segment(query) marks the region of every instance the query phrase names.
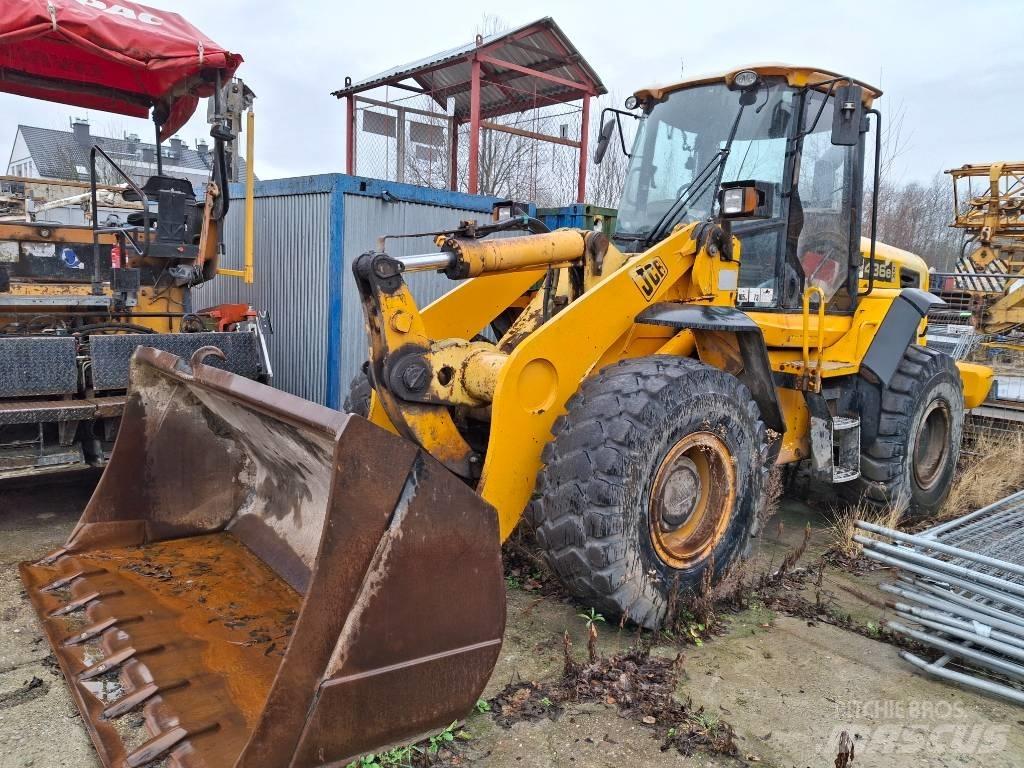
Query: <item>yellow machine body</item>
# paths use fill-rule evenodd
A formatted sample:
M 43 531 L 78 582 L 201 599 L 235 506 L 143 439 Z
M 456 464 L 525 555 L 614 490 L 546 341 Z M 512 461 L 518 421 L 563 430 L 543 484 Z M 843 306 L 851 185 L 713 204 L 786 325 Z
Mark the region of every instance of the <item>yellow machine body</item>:
M 476 232 L 437 237 L 446 261 L 417 256 L 407 264 L 369 253 L 361 272 L 356 265 L 370 338 L 371 420 L 412 440 L 468 481 L 498 510 L 503 540 L 513 531 L 535 491 L 544 449 L 558 420 L 587 377 L 625 360 L 661 354 L 693 359 L 741 378 L 752 376 L 752 358 L 764 354 L 758 403 L 776 440 L 770 451 L 776 465 L 811 459 L 826 463 L 811 437 L 816 425 L 806 393 L 837 392 L 860 377 L 886 387 L 907 347 L 924 344 L 929 282 L 927 265 L 919 256 L 866 238 L 850 241 L 847 286 L 847 304 L 837 305 L 810 276 L 799 290 L 799 302 L 762 309 L 748 299 L 737 278 L 745 259 L 743 237 L 712 217 L 679 224 L 628 253 L 594 233 L 566 229 L 517 237 L 480 239 Z M 831 109 L 833 141 L 813 148 L 826 163 L 822 175 L 838 172 L 837 145 L 856 145 L 836 132 L 842 121 L 838 108 L 850 113 L 861 135 L 859 150 L 851 149 L 843 179 L 849 204 L 859 211 L 860 183 L 852 181 L 863 162 L 864 124 L 879 89 L 820 69 L 768 64 L 635 92 L 647 115 L 667 112 L 674 98 L 711 99 L 698 104 L 692 138 L 685 127 L 673 150 L 684 155 L 699 143 L 701 126 L 716 119 L 709 109 L 721 107 L 728 115 L 738 92 L 740 108 L 730 135 L 751 144 L 789 134 L 789 146 L 810 154 L 810 134 L 829 136 L 817 122 L 826 106 Z M 400 275 L 405 269 L 439 269 L 464 283 L 420 312 Z M 963 408 L 981 404 L 991 384 L 991 370 L 961 363 L 958 367 Z M 770 105 L 766 112 L 800 112 L 802 130 L 795 130 L 785 113 L 761 129 L 738 129 L 746 104 Z M 832 190 L 831 179 L 802 178 L 805 212 L 821 224 L 820 189 Z M 526 306 L 511 325 L 490 342 L 478 335 L 498 314 Z M 745 198 L 772 206 L 772 191 L 753 181 L 731 183 L 746 187 Z M 689 317 L 703 316 L 694 328 L 663 320 L 673 306 Z M 642 126 L 631 160 L 642 176 L 645 134 Z M 474 445 L 466 424 L 484 425 L 486 446 Z M 745 348 L 740 331 L 754 333 L 759 342 Z M 792 181 L 773 185 L 792 200 Z M 730 319 L 720 329 L 707 320 L 717 314 Z M 807 171 L 798 163 L 787 172 L 799 177 Z M 823 412 L 817 400 L 819 421 L 836 415 Z M 758 95 L 744 102 L 743 88 Z

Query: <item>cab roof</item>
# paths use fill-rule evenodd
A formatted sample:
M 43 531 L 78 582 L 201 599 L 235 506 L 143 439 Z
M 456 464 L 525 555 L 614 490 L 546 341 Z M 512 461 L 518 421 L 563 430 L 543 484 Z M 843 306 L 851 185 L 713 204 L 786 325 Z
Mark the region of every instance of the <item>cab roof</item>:
M 762 63 L 739 67 L 725 71 L 700 75 L 677 82 L 640 89 L 633 94 L 640 100 L 651 98 L 658 100 L 675 91 L 702 84 L 721 81 L 731 84 L 736 74 L 742 71 L 752 70 L 763 77 L 782 76 L 793 87 L 813 86 L 818 83 L 823 83 L 821 90 L 826 90 L 826 84 L 837 79 L 864 87 L 864 106 L 870 106 L 873 100 L 883 95 L 881 90 L 862 81 L 832 71 L 814 67 L 803 67 L 780 63 Z

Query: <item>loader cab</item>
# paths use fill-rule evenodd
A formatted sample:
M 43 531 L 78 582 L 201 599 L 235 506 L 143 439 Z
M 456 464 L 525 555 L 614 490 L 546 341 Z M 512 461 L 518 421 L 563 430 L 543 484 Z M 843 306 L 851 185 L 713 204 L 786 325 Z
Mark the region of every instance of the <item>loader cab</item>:
M 642 251 L 667 236 L 679 224 L 721 218 L 717 191 L 732 182 L 754 181 L 767 190 L 768 206 L 760 218 L 733 222 L 732 230 L 742 244 L 736 304 L 739 308 L 760 311 L 800 312 L 803 293 L 811 285 L 823 290 L 829 312 L 849 312 L 854 308 L 860 259 L 860 218 L 865 134 L 859 129 L 852 146 L 832 143 L 837 78 L 820 85 L 823 74 L 809 84 L 793 82 L 792 73 L 767 74 L 746 70 L 719 79 L 691 84 L 664 93 L 650 92 L 640 103 L 643 109 L 632 151 L 618 217 L 616 244 L 625 251 Z

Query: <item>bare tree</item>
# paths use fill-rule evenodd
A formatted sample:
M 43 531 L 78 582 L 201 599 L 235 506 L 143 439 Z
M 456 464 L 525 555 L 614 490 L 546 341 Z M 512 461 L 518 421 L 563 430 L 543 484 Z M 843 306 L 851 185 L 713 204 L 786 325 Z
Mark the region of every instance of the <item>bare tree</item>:
M 926 184 L 918 181 L 903 182 L 897 177 L 898 161 L 910 148 L 909 137 L 904 128 L 905 105 L 899 104 L 882 127 L 880 161 L 880 181 L 878 187 L 878 240 L 917 254 L 938 271 L 953 271 L 963 246 L 963 233 L 950 227 L 954 212 L 954 205 L 951 182 L 943 173 L 937 173 Z M 862 230 L 866 235 L 870 234 L 874 191 L 869 181 L 864 194 Z M 866 168 L 873 169 L 874 155 L 867 157 Z

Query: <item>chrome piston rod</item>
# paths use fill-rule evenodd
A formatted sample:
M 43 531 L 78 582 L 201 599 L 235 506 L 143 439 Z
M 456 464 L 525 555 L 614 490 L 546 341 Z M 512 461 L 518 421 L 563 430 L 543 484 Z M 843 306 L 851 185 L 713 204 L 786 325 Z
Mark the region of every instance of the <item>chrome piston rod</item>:
M 436 271 L 444 270 L 453 265 L 456 258 L 455 254 L 443 250 L 438 252 L 391 257 L 403 265 L 403 272 L 413 272 Z

